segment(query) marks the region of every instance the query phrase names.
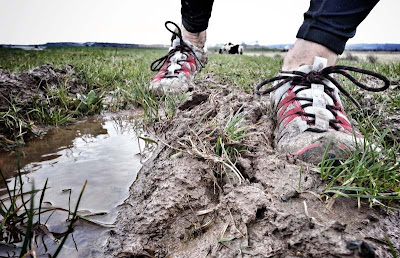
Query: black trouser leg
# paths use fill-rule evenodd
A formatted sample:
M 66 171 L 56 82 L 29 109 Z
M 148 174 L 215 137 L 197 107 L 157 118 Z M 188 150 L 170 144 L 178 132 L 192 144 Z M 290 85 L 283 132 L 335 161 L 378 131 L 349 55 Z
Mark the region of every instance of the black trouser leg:
M 203 31 L 207 29 L 209 20 L 211 16 L 212 7 L 214 0 L 181 0 L 181 5 L 182 23 L 186 30 L 193 33 L 197 33 Z
M 363 21 L 379 0 L 311 0 L 309 10 L 304 15 L 304 21 L 298 32 L 297 37 L 314 42 L 318 43 L 325 46 L 338 54 L 343 53 L 347 40 L 355 35 L 357 26 Z

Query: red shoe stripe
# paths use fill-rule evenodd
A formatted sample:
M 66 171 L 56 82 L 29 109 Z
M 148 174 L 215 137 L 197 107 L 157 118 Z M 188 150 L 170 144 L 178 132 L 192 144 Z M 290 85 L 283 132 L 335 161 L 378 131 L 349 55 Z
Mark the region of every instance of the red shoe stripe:
M 289 103 L 294 100 L 292 99 L 297 96 L 295 94 L 293 91 L 289 90 L 287 93 L 289 94 L 279 103 L 277 108 L 279 109 L 281 107 L 287 104 L 287 103 L 291 104 Z
M 291 116 L 285 120 L 283 125 L 285 126 L 291 122 L 291 121 L 297 117 L 301 117 L 304 121 L 305 119 L 304 117 L 297 114 Z
M 296 153 L 292 155 L 296 156 L 299 156 L 303 154 L 305 152 L 310 149 L 315 148 L 321 146 L 317 143 L 316 143 L 309 145 L 305 147 Z
M 302 119 L 306 121 L 308 119 L 305 117 L 294 113 L 300 112 L 298 111 L 303 111 L 305 110 L 301 107 L 301 103 L 299 101 L 292 99 L 297 96 L 295 94 L 292 90 L 293 87 L 287 91 L 287 96 L 279 103 L 278 107 L 280 106 L 282 107 L 280 111 L 278 113 L 278 118 L 279 124 L 284 120 L 286 119 L 284 125 L 286 125 L 292 121 L 295 118 L 300 116 Z M 287 109 L 292 103 L 295 107 L 286 112 Z M 287 117 L 292 116 L 289 118 Z
M 286 112 L 284 115 L 280 117 L 280 120 L 283 120 L 287 118 L 287 117 L 294 116 L 301 116 L 295 113 L 299 112 L 304 110 L 303 109 L 301 106 L 295 106 L 295 107 Z M 287 124 L 285 121 L 285 125 Z
M 285 104 L 281 109 L 278 114 L 278 116 L 281 120 L 282 118 L 282 117 L 286 111 L 288 107 L 291 103 L 289 102 Z
M 350 123 L 343 117 L 339 115 L 335 118 L 340 121 L 342 127 L 349 132 L 352 133 L 352 127 Z

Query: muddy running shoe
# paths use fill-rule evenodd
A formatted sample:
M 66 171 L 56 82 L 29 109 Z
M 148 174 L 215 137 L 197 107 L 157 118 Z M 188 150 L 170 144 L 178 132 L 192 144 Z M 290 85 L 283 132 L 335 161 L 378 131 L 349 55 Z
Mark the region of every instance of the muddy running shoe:
M 173 35 L 172 45 L 169 50 L 168 54 L 158 59 L 152 63 L 150 67 L 152 71 L 159 71 L 150 83 L 150 89 L 154 90 L 159 96 L 165 93 L 175 94 L 178 93 L 186 92 L 193 87 L 193 81 L 195 76 L 204 66 L 207 61 L 207 54 L 205 50 L 196 47 L 188 41 L 182 39 L 182 34 L 179 26 L 172 22 L 168 21 L 164 25 Z M 171 30 L 167 25 L 171 24 L 175 26 L 175 30 Z
M 351 124 L 344 111 L 339 95 L 339 90 L 361 109 L 360 105 L 350 95 L 331 75 L 336 73 L 344 76 L 361 88 L 370 91 L 383 91 L 389 87 L 390 82 L 386 77 L 370 71 L 344 66 L 334 66 L 326 67 L 327 59 L 315 57 L 314 64 L 310 66 L 302 66 L 296 71 L 282 71 L 278 76 L 265 81 L 256 87 L 256 93 L 260 95 L 275 91 L 271 97 L 271 106 L 276 113 L 277 123 L 275 131 L 275 145 L 278 151 L 291 154 L 309 163 L 318 164 L 322 159 L 326 149 L 328 148 L 327 158 L 343 158 L 362 141 L 362 135 L 354 131 Z M 379 88 L 372 88 L 358 81 L 348 73 L 350 71 L 360 73 L 375 77 L 383 81 L 385 86 Z M 274 86 L 263 91 L 262 87 L 275 81 Z

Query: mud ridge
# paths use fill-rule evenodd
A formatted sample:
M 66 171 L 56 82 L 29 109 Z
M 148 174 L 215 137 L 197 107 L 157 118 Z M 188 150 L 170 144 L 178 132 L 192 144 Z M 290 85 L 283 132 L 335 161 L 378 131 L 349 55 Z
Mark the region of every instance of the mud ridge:
M 35 68 L 28 72 L 10 72 L 0 67 L 0 149 L 4 149 L 15 146 L 17 136 L 23 135 L 23 139 L 39 134 L 41 130 L 40 126 L 34 118 L 41 106 L 45 106 L 49 109 L 56 109 L 53 98 L 49 92 L 60 90 L 61 86 L 65 89 L 65 93 L 67 97 L 75 98 L 77 93 L 84 93 L 88 90 L 82 75 L 75 70 L 73 66 L 69 65 L 59 69 L 50 64 L 46 64 Z
M 4 111 L 8 109 L 11 100 L 17 103 L 23 103 L 27 105 L 31 104 L 34 100 L 34 98 L 44 98 L 47 94 L 47 90 L 53 90 L 59 87 L 60 84 L 64 84 L 69 93 L 81 93 L 86 89 L 82 81 L 81 75 L 75 71 L 74 66 L 68 65 L 61 69 L 57 69 L 50 64 L 46 64 L 35 68 L 28 72 L 18 73 L 10 72 L 4 69 L 0 68 L 0 93 L 2 97 L 0 99 L 0 111 Z
M 153 130 L 160 141 L 158 150 L 142 169 L 130 190 L 130 196 L 121 207 L 115 228 L 108 232 L 109 237 L 104 249 L 104 257 L 392 257 L 386 238 L 390 238 L 396 250 L 400 249 L 400 220 L 398 212 L 387 213 L 380 208 L 369 208 L 365 202 L 359 210 L 355 199 L 338 198 L 329 210 L 325 202 L 316 197 L 324 188 L 317 168 L 287 156 L 278 154 L 272 147 L 273 121 L 270 114 L 268 97 L 258 97 L 235 88 L 214 83 L 214 86 L 194 91 L 186 102 L 182 103 L 174 119 L 155 123 Z M 240 184 L 215 174 L 216 165 L 211 159 L 179 150 L 180 143 L 192 136 L 192 131 L 211 130 L 208 126 L 213 123 L 215 131 L 222 130 L 223 124 L 214 123 L 239 110 L 244 114 L 246 124 L 252 127 L 249 151 L 239 158 L 237 166 L 246 179 Z

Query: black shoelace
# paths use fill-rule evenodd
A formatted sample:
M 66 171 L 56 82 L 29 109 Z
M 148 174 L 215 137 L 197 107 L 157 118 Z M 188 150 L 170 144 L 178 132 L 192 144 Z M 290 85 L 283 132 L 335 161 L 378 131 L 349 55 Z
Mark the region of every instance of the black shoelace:
M 276 90 L 288 82 L 291 82 L 291 85 L 304 86 L 301 88 L 293 92 L 297 95 L 300 91 L 311 88 L 311 84 L 319 84 L 324 86 L 324 92 L 336 103 L 338 102 L 335 97 L 333 88 L 329 87 L 323 80 L 327 80 L 333 83 L 338 89 L 341 92 L 347 97 L 361 110 L 361 105 L 351 96 L 349 92 L 344 89 L 337 80 L 332 77 L 331 74 L 338 74 L 342 75 L 359 87 L 365 90 L 373 92 L 378 92 L 386 90 L 390 85 L 390 80 L 382 75 L 371 71 L 353 67 L 336 65 L 338 66 L 330 66 L 325 68 L 320 71 L 313 71 L 306 73 L 299 71 L 281 71 L 282 74 L 292 74 L 295 76 L 283 75 L 279 75 L 264 81 L 255 87 L 255 93 L 259 95 L 264 95 Z M 347 72 L 348 71 L 356 72 L 374 77 L 384 82 L 384 86 L 375 88 L 367 85 L 360 82 Z M 336 130 L 341 129 L 337 124 L 341 122 L 337 119 L 336 119 L 338 115 L 336 111 L 340 110 L 340 107 L 330 105 L 326 105 L 326 108 L 334 115 L 335 119 L 329 120 L 329 125 Z M 293 100 L 301 100 L 311 102 L 302 105 L 302 110 L 306 107 L 312 106 L 313 100 L 312 98 L 300 97 L 294 97 Z M 307 124 L 315 124 L 315 117 L 316 115 L 301 111 L 296 114 L 313 118 L 314 120 L 308 120 Z M 260 90 L 265 86 L 275 81 L 280 81 L 279 83 L 265 90 Z M 311 131 L 319 131 L 315 128 L 310 128 Z
M 169 21 L 168 20 L 165 24 L 166 29 L 174 35 L 173 38 L 179 37 L 180 41 L 179 45 L 172 49 L 164 56 L 156 60 L 150 65 L 150 69 L 153 71 L 159 71 L 163 67 L 165 63 L 169 63 L 168 65 L 169 67 L 171 57 L 177 52 L 180 52 L 188 58 L 188 53 L 191 53 L 194 57 L 197 62 L 196 63 L 200 64 L 201 67 L 204 68 L 204 66 L 200 60 L 198 58 L 192 48 L 187 45 L 183 40 L 181 30 L 178 25 L 173 22 Z M 165 72 L 165 78 L 177 77 L 177 75 L 181 69 L 176 69 L 174 75 L 168 75 L 168 71 Z M 171 30 L 167 25 L 171 24 L 175 26 L 175 30 Z M 182 66 L 183 64 L 186 60 L 179 60 L 176 62 Z

